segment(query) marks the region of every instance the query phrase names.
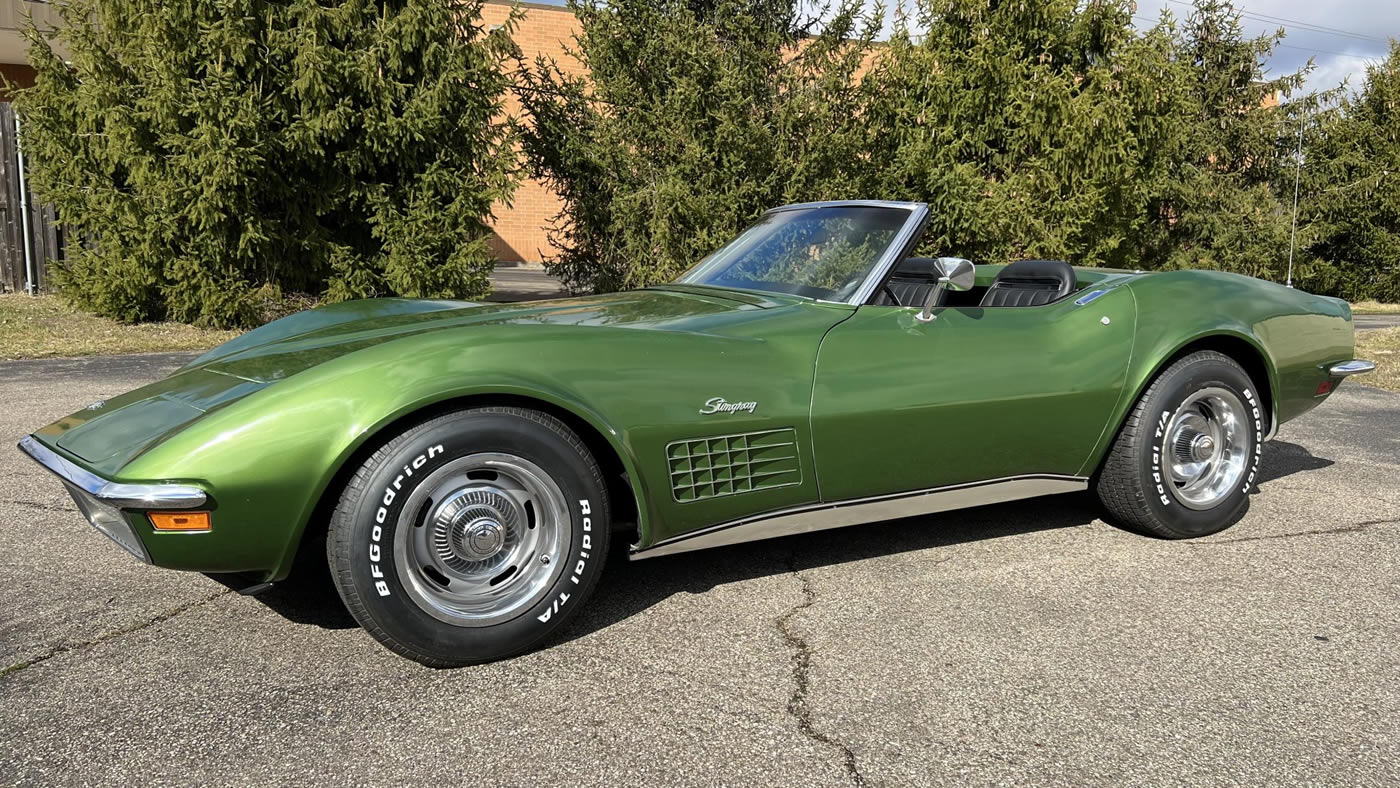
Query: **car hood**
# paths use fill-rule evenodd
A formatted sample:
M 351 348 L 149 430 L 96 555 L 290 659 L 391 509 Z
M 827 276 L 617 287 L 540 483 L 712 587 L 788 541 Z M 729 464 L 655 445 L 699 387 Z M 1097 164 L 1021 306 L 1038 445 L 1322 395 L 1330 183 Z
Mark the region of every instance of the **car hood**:
M 208 352 L 164 380 L 91 405 L 34 433 L 37 438 L 83 461 L 97 471 L 111 473 L 198 418 L 307 369 L 361 349 L 407 336 L 474 326 L 507 324 L 586 329 L 612 328 L 701 333 L 725 331 L 756 311 L 791 304 L 791 300 L 703 288 L 670 287 L 552 301 L 517 304 L 480 304 L 457 301 L 378 299 L 335 304 L 286 317 L 247 333 Z
M 591 328 L 623 328 L 701 333 L 720 328 L 738 314 L 793 303 L 787 300 L 705 288 L 666 287 L 550 301 L 515 304 L 482 304 L 460 301 L 381 299 L 347 302 L 303 312 L 261 327 L 214 349 L 190 363 L 184 370 L 206 369 L 262 382 L 273 382 L 351 352 L 405 336 L 456 329 L 467 326 L 516 325 Z

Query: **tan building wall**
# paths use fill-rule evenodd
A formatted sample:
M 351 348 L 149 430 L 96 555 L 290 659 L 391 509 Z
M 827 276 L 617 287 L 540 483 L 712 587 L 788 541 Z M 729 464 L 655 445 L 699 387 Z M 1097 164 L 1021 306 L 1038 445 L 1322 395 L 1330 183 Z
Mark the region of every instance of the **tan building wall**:
M 493 249 L 503 261 L 539 262 L 557 251 L 548 239 L 548 227 L 563 206 L 557 194 L 541 182 L 526 178 L 521 183 L 509 205 L 499 204 L 493 208 L 495 235 L 492 240 Z M 579 74 L 584 71 L 582 64 L 564 53 L 579 28 L 577 18 L 566 7 L 520 3 L 524 16 L 518 23 L 514 37 L 527 64 L 533 64 L 538 55 L 555 59 L 567 73 Z M 483 23 L 491 26 L 505 23 L 512 5 L 504 0 L 489 0 L 482 11 Z M 512 95 L 506 102 L 506 112 L 519 117 L 520 105 Z
M 26 54 L 28 45 L 23 33 L 31 18 L 43 29 L 50 28 L 58 22 L 58 15 L 51 5 L 45 2 L 28 2 L 24 0 L 0 0 L 0 75 L 7 81 L 20 87 L 27 87 L 33 85 L 34 71 L 28 64 Z M 0 88 L 0 101 L 9 101 L 9 96 Z

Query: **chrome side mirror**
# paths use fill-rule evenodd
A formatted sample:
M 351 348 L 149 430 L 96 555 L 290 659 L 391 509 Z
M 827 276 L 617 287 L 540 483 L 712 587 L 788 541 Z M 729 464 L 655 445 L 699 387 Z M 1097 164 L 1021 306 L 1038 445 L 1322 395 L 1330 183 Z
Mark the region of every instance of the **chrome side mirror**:
M 975 267 L 969 260 L 952 257 L 940 257 L 935 261 L 939 279 L 932 289 L 922 310 L 916 317 L 921 322 L 932 322 L 936 317 L 931 311 L 940 300 L 945 289 L 960 292 L 970 290 L 975 284 Z

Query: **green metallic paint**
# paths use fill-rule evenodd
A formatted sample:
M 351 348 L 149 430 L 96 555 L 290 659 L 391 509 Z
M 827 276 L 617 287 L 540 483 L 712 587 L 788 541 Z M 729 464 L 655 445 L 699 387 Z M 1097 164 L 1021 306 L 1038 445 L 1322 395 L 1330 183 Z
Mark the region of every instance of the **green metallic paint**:
M 306 312 L 311 331 L 298 331 L 292 318 L 265 327 L 266 343 L 250 335 L 234 353 L 215 351 L 174 377 L 124 396 L 124 404 L 159 397 L 185 380 L 212 370 L 274 383 L 175 429 L 153 426 L 143 452 L 125 464 L 81 462 L 92 471 L 119 480 L 194 482 L 205 488 L 216 505 L 213 532 L 196 535 L 152 534 L 147 523 L 142 531 L 155 564 L 204 571 L 262 571 L 279 578 L 288 570 L 300 534 L 340 467 L 381 430 L 437 403 L 471 397 L 511 396 L 536 400 L 573 413 L 605 437 L 622 458 L 637 497 L 644 542 L 759 509 L 780 508 L 813 499 L 815 486 L 806 420 L 816 348 L 824 332 L 853 308 L 774 297 L 767 308 L 752 305 L 748 296 L 658 289 L 512 307 L 465 307 L 428 312 L 408 302 L 417 320 L 404 320 L 374 301 L 367 321 L 333 320 Z M 798 428 L 803 482 L 799 485 L 683 504 L 672 501 L 666 479 L 665 446 L 672 440 L 783 427 Z M 702 405 L 712 396 L 760 402 L 754 413 L 700 415 Z M 36 435 L 52 445 L 73 425 L 104 422 L 77 414 Z M 354 307 L 339 304 L 340 318 Z
M 1180 271 L 1141 277 L 1130 285 L 1138 300 L 1141 317 L 1136 343 L 1134 368 L 1129 374 L 1139 390 L 1145 387 L 1160 364 L 1196 341 L 1214 336 L 1228 336 L 1247 342 L 1262 355 L 1271 373 L 1269 381 L 1279 424 L 1294 419 L 1322 401 L 1314 396 L 1318 384 L 1329 378 L 1321 367 L 1353 358 L 1354 342 L 1349 306 L 1342 300 L 1304 293 L 1272 283 L 1226 273 L 1203 271 Z M 1190 302 L 1190 310 L 1178 306 Z
M 1045 306 L 1008 308 L 953 307 L 937 310 L 933 323 L 919 323 L 916 308 L 865 306 L 826 336 L 819 358 L 811 412 L 822 500 L 831 501 L 1027 474 L 1076 474 L 1092 451 L 1122 390 L 1133 341 L 1134 303 L 1130 292 L 1114 286 L 1106 294 L 1081 307 L 1071 297 Z
M 1080 271 L 1080 286 L 1109 292 L 1082 307 L 1070 298 L 1038 308 L 944 308 L 932 324 L 917 323 L 912 308 L 828 304 L 780 295 L 678 286 L 541 303 L 500 305 L 386 299 L 333 305 L 285 318 L 214 349 L 171 377 L 53 423 L 35 437 L 94 473 L 117 481 L 197 483 L 211 495 L 214 529 L 202 534 L 156 533 L 140 513 L 129 515 L 156 565 L 212 572 L 243 571 L 278 580 L 288 572 L 302 533 L 341 472 L 358 456 L 434 406 L 511 396 L 573 414 L 615 450 L 636 496 L 640 548 L 714 524 L 793 506 L 1024 473 L 1090 474 L 1128 409 L 1161 365 L 1189 343 L 1214 336 L 1233 336 L 1259 350 L 1271 372 L 1270 388 L 1280 423 L 1316 406 L 1325 365 L 1352 358 L 1350 315 L 1344 303 L 1229 274 L 1186 271 L 1145 275 L 1089 269 Z M 680 503 L 671 494 L 666 445 L 675 441 L 788 428 L 797 436 L 799 484 Z M 711 397 L 759 403 L 753 412 L 700 414 Z M 999 266 L 978 266 L 979 284 L 988 284 Z

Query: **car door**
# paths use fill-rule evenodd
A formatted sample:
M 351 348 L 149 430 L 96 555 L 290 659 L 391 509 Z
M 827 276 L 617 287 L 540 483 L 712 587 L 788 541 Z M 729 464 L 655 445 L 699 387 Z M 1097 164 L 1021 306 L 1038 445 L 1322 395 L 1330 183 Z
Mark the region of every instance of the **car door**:
M 1089 300 L 1073 297 L 1038 307 L 951 307 L 938 310 L 934 322 L 919 322 L 918 308 L 866 305 L 828 332 L 817 355 L 811 417 L 817 479 L 822 499 L 829 502 L 1032 474 L 1087 475 L 1084 465 L 1107 428 L 1109 415 L 1120 396 L 1132 347 L 1135 307 L 1132 294 L 1121 286 Z

